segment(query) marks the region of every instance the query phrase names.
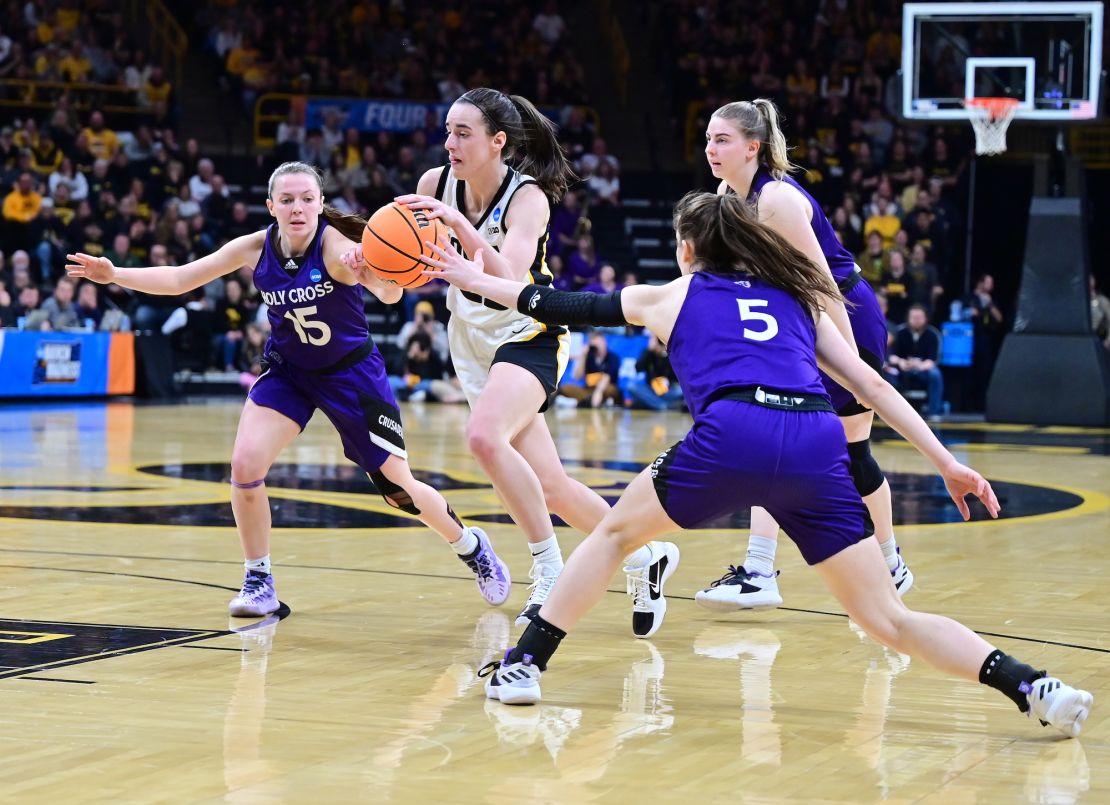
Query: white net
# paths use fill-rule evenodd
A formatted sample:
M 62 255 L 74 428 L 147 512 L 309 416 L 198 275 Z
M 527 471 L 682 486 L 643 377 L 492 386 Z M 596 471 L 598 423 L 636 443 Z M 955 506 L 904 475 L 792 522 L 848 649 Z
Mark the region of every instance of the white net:
M 1018 107 L 1017 101 L 1003 98 L 978 98 L 966 100 L 965 105 L 976 136 L 976 154 L 981 155 L 995 155 L 1007 151 L 1006 133 Z

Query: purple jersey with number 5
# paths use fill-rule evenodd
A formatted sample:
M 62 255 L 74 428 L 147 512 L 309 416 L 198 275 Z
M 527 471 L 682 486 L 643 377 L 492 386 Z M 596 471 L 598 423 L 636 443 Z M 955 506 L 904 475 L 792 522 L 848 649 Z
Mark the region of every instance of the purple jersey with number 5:
M 332 365 L 368 341 L 368 330 L 364 312 L 361 285 L 348 286 L 332 278 L 328 272 L 323 257 L 323 242 L 327 221 L 321 217 L 314 238 L 303 256 L 295 258 L 283 257 L 278 246 L 278 232 L 275 224 L 267 228 L 264 248 L 255 269 L 253 280 L 267 306 L 271 333 L 265 352 L 275 351 L 285 360 L 297 367 L 315 369 Z
M 668 346 L 670 361 L 683 391 L 690 412 L 696 421 L 711 401 L 730 389 L 759 386 L 769 389 L 827 396 L 818 371 L 815 354 L 816 328 L 813 319 L 797 300 L 788 293 L 747 275 L 720 275 L 699 271 L 692 275 L 685 300 L 674 325 Z

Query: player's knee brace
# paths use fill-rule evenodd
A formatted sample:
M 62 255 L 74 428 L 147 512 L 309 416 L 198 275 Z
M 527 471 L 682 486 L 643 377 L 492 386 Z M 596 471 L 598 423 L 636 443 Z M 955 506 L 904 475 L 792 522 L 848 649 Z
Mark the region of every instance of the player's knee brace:
M 850 461 L 850 472 L 854 483 L 862 498 L 876 492 L 882 485 L 885 478 L 877 462 L 872 455 L 870 449 L 870 438 L 857 442 L 851 442 L 847 445 Z
M 377 489 L 389 505 L 411 515 L 419 516 L 421 512 L 415 505 L 411 496 L 404 488 L 392 482 L 380 470 L 368 474 Z

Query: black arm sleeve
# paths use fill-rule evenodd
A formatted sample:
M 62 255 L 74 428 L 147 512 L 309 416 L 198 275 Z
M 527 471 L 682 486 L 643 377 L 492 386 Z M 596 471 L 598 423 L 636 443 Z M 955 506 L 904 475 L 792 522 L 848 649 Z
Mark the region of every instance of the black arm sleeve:
M 518 297 L 517 308 L 519 312 L 546 324 L 562 324 L 574 326 L 622 326 L 628 323 L 623 313 L 620 297 L 620 290 L 607 294 L 562 291 L 546 286 L 532 284 L 525 287 Z

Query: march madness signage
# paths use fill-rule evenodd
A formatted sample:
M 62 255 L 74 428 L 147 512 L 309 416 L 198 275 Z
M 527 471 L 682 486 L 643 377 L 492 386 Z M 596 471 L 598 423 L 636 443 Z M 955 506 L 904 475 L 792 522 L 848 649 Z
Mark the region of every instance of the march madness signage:
M 33 372 L 32 385 L 37 386 L 45 384 L 76 384 L 80 378 L 82 345 L 80 340 L 71 340 L 59 341 L 43 340 L 38 344 Z

